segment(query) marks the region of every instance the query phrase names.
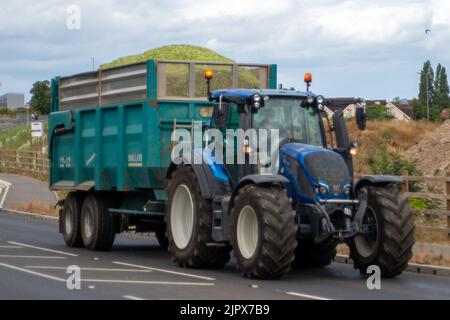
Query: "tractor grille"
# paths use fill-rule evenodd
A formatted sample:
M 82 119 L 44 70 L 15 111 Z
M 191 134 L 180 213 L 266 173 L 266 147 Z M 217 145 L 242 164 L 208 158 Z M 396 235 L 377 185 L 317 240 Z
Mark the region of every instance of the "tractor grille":
M 339 154 L 332 152 L 316 152 L 309 155 L 305 158 L 305 164 L 307 169 L 315 179 L 323 181 L 329 185 L 331 189 L 330 192 L 333 194 L 343 194 L 343 187 L 351 181 L 351 179 L 348 168 L 343 158 Z

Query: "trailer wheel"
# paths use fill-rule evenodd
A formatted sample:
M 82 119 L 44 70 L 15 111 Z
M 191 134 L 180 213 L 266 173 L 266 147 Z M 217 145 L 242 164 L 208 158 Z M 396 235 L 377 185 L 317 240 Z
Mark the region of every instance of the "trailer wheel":
M 95 251 L 105 251 L 110 250 L 113 244 L 117 227 L 117 220 L 109 213 L 108 209 L 112 207 L 112 201 L 105 195 L 91 193 L 86 198 L 82 207 L 81 220 L 81 232 L 84 245 L 87 249 Z
M 279 278 L 288 272 L 291 268 L 291 264 L 295 258 L 295 249 L 297 245 L 296 237 L 297 227 L 291 201 L 283 188 L 275 186 L 269 188 L 247 185 L 242 188 L 235 199 L 232 211 L 233 231 L 232 241 L 238 268 L 244 276 L 264 279 Z
M 329 239 L 319 244 L 315 244 L 313 240 L 300 240 L 296 250 L 296 256 L 294 266 L 302 268 L 320 268 L 325 267 L 331 264 L 337 253 L 336 247 L 337 245 L 337 241 L 333 239 Z
M 382 276 L 389 278 L 394 277 L 400 274 L 405 270 L 412 255 L 412 248 L 415 242 L 414 237 L 414 231 L 415 227 L 412 213 L 408 204 L 408 200 L 400 190 L 393 188 L 385 188 L 370 186 L 368 189 L 368 207 L 362 222 L 372 230 L 370 236 L 357 235 L 350 242 L 350 255 L 354 262 L 354 267 L 360 270 L 361 275 L 366 275 L 367 268 L 372 265 L 376 265 L 380 267 Z
M 75 192 L 71 192 L 67 197 L 64 202 L 61 217 L 61 229 L 63 236 L 65 242 L 68 247 L 82 247 L 83 245 L 81 234 L 80 225 L 81 209 L 83 202 L 84 198 L 82 194 Z
M 230 248 L 228 245 L 220 246 L 211 246 L 212 241 L 212 212 L 211 201 L 207 200 L 202 197 L 198 181 L 195 173 L 190 166 L 180 166 L 172 175 L 168 188 L 168 210 L 167 233 L 169 244 L 169 250 L 175 263 L 183 267 L 198 268 L 223 268 L 230 258 Z

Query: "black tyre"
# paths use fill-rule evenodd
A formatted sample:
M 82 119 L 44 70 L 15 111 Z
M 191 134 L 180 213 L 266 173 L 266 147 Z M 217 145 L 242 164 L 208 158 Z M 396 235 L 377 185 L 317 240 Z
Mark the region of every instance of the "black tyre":
M 291 264 L 295 258 L 295 249 L 297 245 L 296 237 L 297 227 L 295 220 L 295 213 L 292 208 L 292 203 L 283 188 L 275 186 L 266 188 L 249 185 L 242 188 L 235 199 L 233 208 L 231 212 L 233 227 L 232 242 L 238 268 L 244 276 L 252 278 L 268 279 L 281 277 L 291 269 Z
M 82 204 L 83 204 L 84 197 L 81 193 L 73 192 L 67 196 L 64 202 L 63 207 L 61 214 L 61 229 L 63 236 L 65 242 L 68 247 L 82 247 L 83 245 L 81 234 L 80 221 Z
M 376 265 L 380 267 L 381 275 L 388 278 L 397 276 L 405 270 L 413 254 L 412 249 L 415 242 L 414 237 L 414 231 L 415 227 L 412 213 L 408 204 L 408 200 L 400 190 L 393 188 L 384 188 L 372 186 L 368 188 L 368 207 L 363 220 L 363 224 L 370 227 L 372 231 L 370 236 L 359 235 L 350 241 L 350 255 L 354 262 L 354 267 L 360 270 L 361 275 L 366 275 L 367 268 L 372 265 Z
M 168 188 L 168 207 L 167 235 L 169 242 L 169 250 L 175 263 L 183 267 L 196 268 L 223 268 L 230 258 L 230 252 L 231 248 L 227 245 L 223 246 L 210 246 L 213 242 L 212 237 L 212 212 L 211 201 L 207 200 L 202 197 L 198 181 L 193 169 L 189 166 L 180 166 L 172 175 Z
M 325 267 L 331 264 L 337 253 L 336 247 L 337 245 L 337 241 L 333 239 L 329 239 L 319 244 L 315 244 L 313 240 L 300 240 L 295 253 L 296 256 L 294 266 L 301 268 L 320 268 Z
M 117 220 L 115 216 L 111 215 L 107 210 L 112 207 L 112 201 L 108 199 L 106 195 L 90 193 L 86 198 L 82 207 L 81 220 L 81 234 L 84 245 L 87 249 L 95 251 L 106 251 L 111 249 L 114 241 L 117 228 Z
M 169 241 L 166 235 L 165 231 L 158 231 L 156 232 L 155 233 L 155 238 L 157 239 L 158 243 L 162 249 L 167 249 L 169 245 Z

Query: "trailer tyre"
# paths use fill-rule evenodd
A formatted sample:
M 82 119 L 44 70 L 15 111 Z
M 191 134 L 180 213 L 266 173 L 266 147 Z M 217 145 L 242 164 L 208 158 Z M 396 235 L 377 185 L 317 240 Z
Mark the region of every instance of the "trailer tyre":
M 64 202 L 61 217 L 61 229 L 63 236 L 65 242 L 68 247 L 82 247 L 83 245 L 81 233 L 80 224 L 81 210 L 84 198 L 82 194 L 74 192 L 71 192 L 67 197 Z
M 117 228 L 117 219 L 109 213 L 108 209 L 113 207 L 112 202 L 106 195 L 90 193 L 86 198 L 82 207 L 81 220 L 81 232 L 84 245 L 87 249 L 95 251 L 107 251 L 111 249 L 114 241 Z
M 337 253 L 336 247 L 337 245 L 337 241 L 333 239 L 328 239 L 322 243 L 316 244 L 311 240 L 300 240 L 296 250 L 296 256 L 294 266 L 301 268 L 320 268 L 325 267 L 331 264 Z
M 361 275 L 367 275 L 367 267 L 374 265 L 379 266 L 383 277 L 390 278 L 394 277 L 402 273 L 406 268 L 413 254 L 412 249 L 415 242 L 414 237 L 414 231 L 415 227 L 412 213 L 409 207 L 407 198 L 401 191 L 395 188 L 385 188 L 370 186 L 368 189 L 368 207 L 363 220 L 363 224 L 371 227 L 373 231 L 371 236 L 367 236 L 359 235 L 350 241 L 350 255 L 354 262 L 354 267 L 360 270 Z
M 244 276 L 251 278 L 269 279 L 281 277 L 291 269 L 291 264 L 295 258 L 295 249 L 297 245 L 296 237 L 297 227 L 295 220 L 295 213 L 292 208 L 292 203 L 284 189 L 278 186 L 268 187 L 260 187 L 253 185 L 247 185 L 242 188 L 235 199 L 232 211 L 233 231 L 232 241 L 238 268 Z
M 199 184 L 195 173 L 191 167 L 182 165 L 172 175 L 168 188 L 168 206 L 167 237 L 169 241 L 169 251 L 174 262 L 182 267 L 197 268 L 223 268 L 230 258 L 230 248 L 228 245 L 218 246 L 211 246 L 212 241 L 212 213 L 211 200 L 203 199 Z

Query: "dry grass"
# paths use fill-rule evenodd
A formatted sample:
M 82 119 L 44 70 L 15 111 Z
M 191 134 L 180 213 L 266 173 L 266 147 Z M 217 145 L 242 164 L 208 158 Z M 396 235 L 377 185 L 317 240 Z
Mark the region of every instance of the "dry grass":
M 17 204 L 12 207 L 13 210 L 44 215 L 55 217 L 59 216 L 58 210 L 51 205 L 37 201 L 33 201 L 33 202 Z
M 372 156 L 380 151 L 380 146 L 385 145 L 388 152 L 393 153 L 401 153 L 417 143 L 439 126 L 439 124 L 416 121 L 405 122 L 399 121 L 368 121 L 366 131 L 358 131 L 355 121 L 347 122 L 352 140 L 360 142 L 360 154 L 355 160 L 355 171 L 356 175 L 366 174 L 370 173 L 370 169 L 368 161 L 369 156 Z

